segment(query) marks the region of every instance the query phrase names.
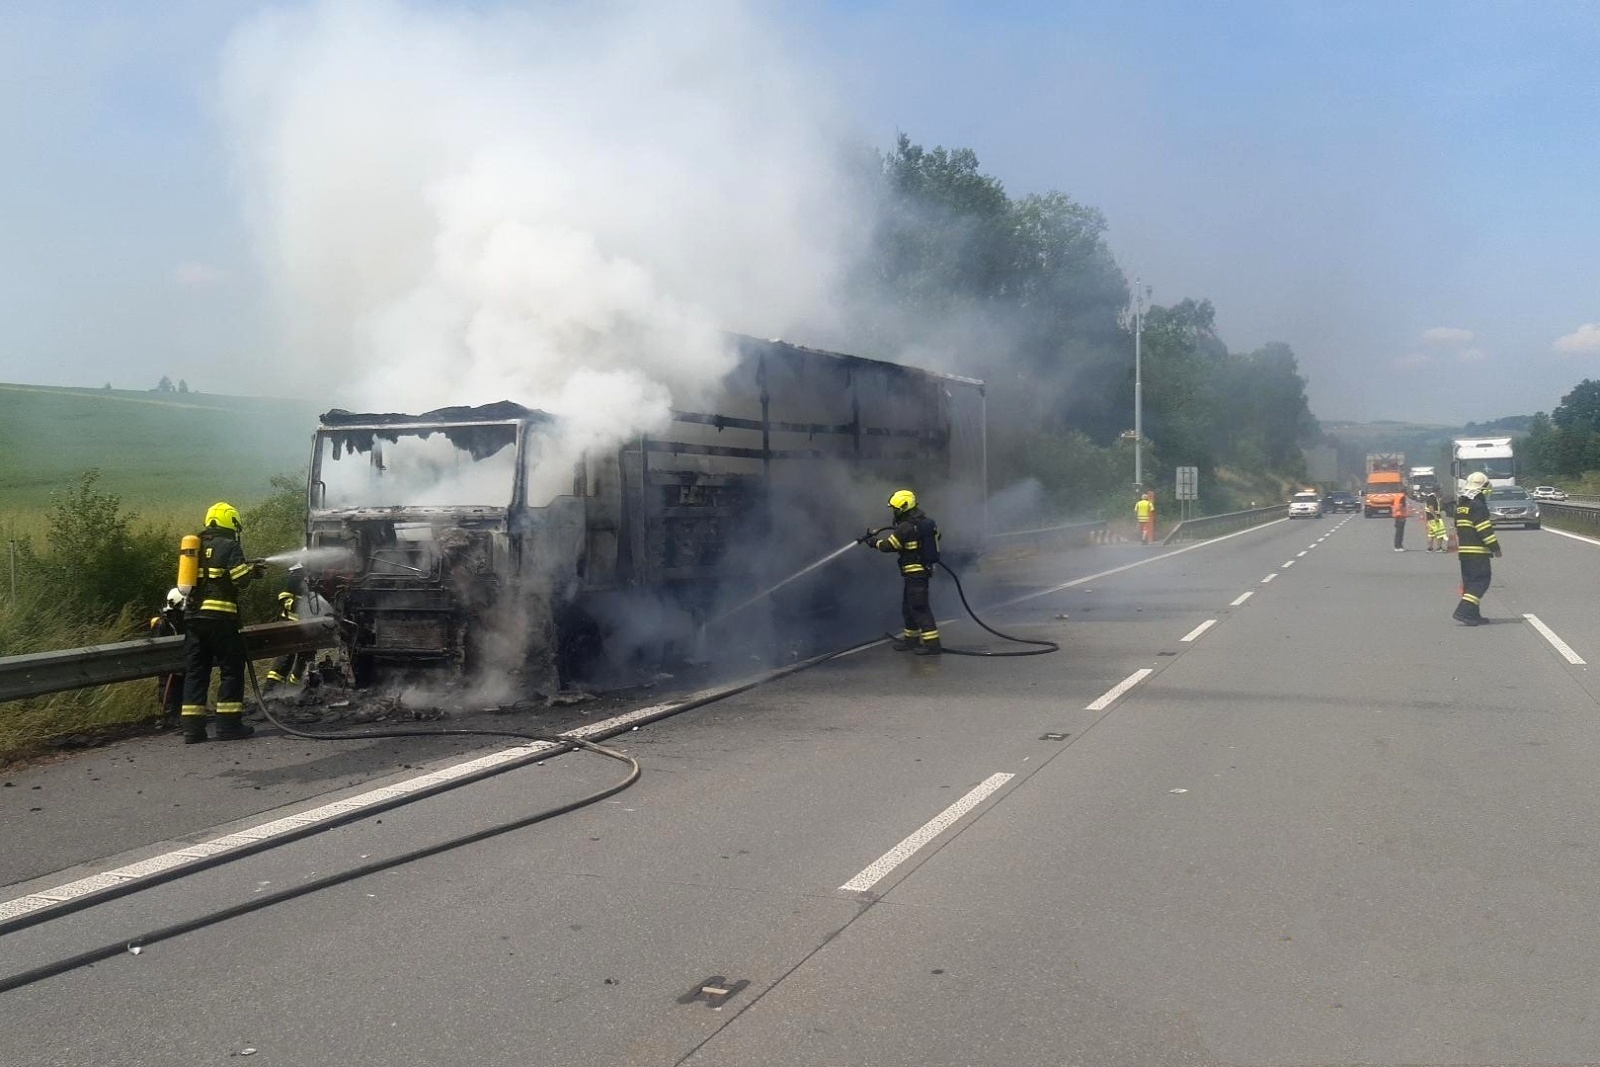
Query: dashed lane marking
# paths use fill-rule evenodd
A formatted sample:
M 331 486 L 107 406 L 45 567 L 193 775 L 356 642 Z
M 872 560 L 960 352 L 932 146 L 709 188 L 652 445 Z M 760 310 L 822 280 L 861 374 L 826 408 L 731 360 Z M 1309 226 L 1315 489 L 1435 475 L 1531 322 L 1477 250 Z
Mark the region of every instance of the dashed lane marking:
M 1261 584 L 1265 584 L 1271 582 L 1277 577 L 1277 573 L 1276 572 L 1267 575 L 1261 580 Z
M 839 888 L 845 891 L 864 891 L 869 889 L 989 796 L 1013 778 L 1014 774 L 1001 772 L 992 775 L 923 826 L 900 842 Z
M 1103 711 L 1119 698 L 1153 673 L 1153 668 L 1142 668 L 1134 673 L 1087 706 L 1085 710 L 1092 711 Z
M 1202 623 L 1181 639 L 1181 642 L 1192 642 L 1196 640 L 1201 636 L 1209 629 L 1216 624 L 1217 620 L 1213 619 L 1209 619 Z
M 1230 605 L 1236 607 L 1241 605 L 1251 597 L 1254 595 L 1254 591 L 1247 591 L 1231 602 Z

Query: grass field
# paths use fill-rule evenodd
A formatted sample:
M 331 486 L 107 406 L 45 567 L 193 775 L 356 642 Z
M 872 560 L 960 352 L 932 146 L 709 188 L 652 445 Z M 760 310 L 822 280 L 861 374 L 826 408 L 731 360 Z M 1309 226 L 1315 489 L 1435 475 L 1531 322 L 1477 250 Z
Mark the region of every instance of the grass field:
M 120 619 L 78 623 L 62 615 L 25 572 L 14 590 L 10 563 L 14 539 L 31 541 L 35 550 L 48 551 L 49 515 L 54 494 L 70 494 L 81 485 L 85 470 L 98 470 L 97 491 L 121 498 L 121 513 L 136 527 L 176 532 L 197 528 L 208 505 L 223 498 L 246 512 L 268 499 L 275 474 L 302 480 L 320 407 L 292 400 L 0 384 L 0 656 L 123 640 L 143 635 L 145 619 L 164 593 L 163 583 L 151 587 L 147 604 L 132 604 Z M 0 764 L 46 752 L 63 737 L 98 737 L 146 727 L 158 715 L 153 682 L 137 682 L 0 705 Z
M 307 463 L 320 406 L 307 401 L 0 384 L 0 515 L 18 523 L 48 507 L 52 493 L 69 486 L 86 469 L 100 469 L 102 490 L 121 496 L 125 509 L 144 517 L 165 518 L 224 498 L 242 507 L 267 495 L 273 474 L 301 474 Z

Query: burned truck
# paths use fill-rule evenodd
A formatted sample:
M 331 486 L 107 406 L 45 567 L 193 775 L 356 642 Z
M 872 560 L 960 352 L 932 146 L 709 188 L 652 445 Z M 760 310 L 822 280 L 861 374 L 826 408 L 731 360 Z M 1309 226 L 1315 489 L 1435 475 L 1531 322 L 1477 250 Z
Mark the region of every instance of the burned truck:
M 332 605 L 348 680 L 359 688 L 387 680 L 498 680 L 526 692 L 574 684 L 618 684 L 706 647 L 743 656 L 756 647 L 838 645 L 881 624 L 894 603 L 895 568 L 869 551 L 845 555 L 815 577 L 727 617 L 725 610 L 889 518 L 883 501 L 897 485 L 913 486 L 946 528 L 946 553 L 979 543 L 984 533 L 984 390 L 981 382 L 874 360 L 742 337 L 734 340 L 739 358 L 705 410 L 674 410 L 666 432 L 635 437 L 619 447 L 573 453 L 557 417 L 510 402 L 409 414 L 327 411 L 315 436 L 308 486 L 307 559 L 317 564 L 312 584 Z

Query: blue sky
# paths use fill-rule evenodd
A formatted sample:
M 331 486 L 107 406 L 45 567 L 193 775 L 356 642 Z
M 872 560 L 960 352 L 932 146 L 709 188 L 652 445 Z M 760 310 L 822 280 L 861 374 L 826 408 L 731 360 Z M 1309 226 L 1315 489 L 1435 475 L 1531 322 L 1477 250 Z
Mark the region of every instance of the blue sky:
M 1297 350 L 1318 418 L 1465 420 L 1552 408 L 1578 380 L 1600 376 L 1600 135 L 1600 4 L 1582 3 L 866 3 L 754 6 L 719 1 L 676 8 L 688 23 L 747 8 L 773 53 L 791 56 L 831 122 L 880 147 L 902 130 L 922 144 L 970 147 L 1013 194 L 1058 189 L 1105 212 L 1118 259 L 1153 287 L 1156 302 L 1211 298 L 1224 341 L 1237 350 L 1280 339 Z M 219 98 L 226 42 L 276 4 L 14 0 L 0 11 L 0 123 L 9 162 L 0 175 L 0 381 L 145 387 L 166 373 L 215 392 L 287 392 L 304 367 L 278 358 L 286 301 L 263 257 L 260 220 L 246 209 L 254 180 Z M 502 6 L 417 2 L 377 5 L 424 18 Z M 528 22 L 571 18 L 575 5 L 519 4 Z

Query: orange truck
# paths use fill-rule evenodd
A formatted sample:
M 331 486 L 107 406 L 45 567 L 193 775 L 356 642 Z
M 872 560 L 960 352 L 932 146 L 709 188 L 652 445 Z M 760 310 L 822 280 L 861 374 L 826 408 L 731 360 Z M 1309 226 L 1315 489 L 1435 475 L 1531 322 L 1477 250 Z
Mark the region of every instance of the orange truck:
M 1397 499 L 1406 495 L 1405 474 L 1405 456 L 1398 453 L 1373 453 L 1367 455 L 1367 472 L 1364 501 L 1364 516 L 1369 518 L 1379 514 L 1392 515 Z

